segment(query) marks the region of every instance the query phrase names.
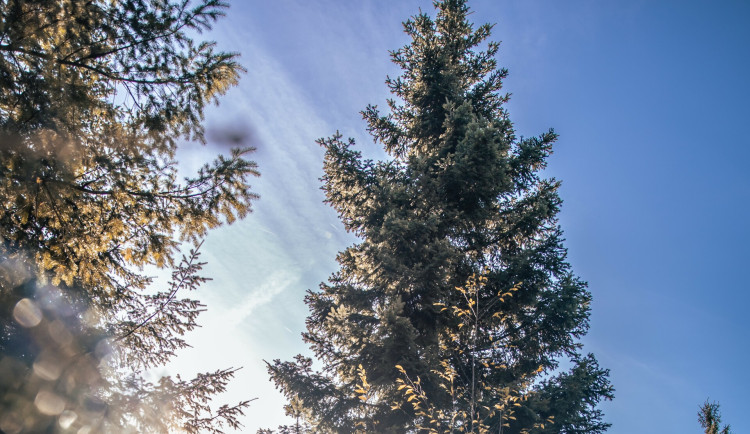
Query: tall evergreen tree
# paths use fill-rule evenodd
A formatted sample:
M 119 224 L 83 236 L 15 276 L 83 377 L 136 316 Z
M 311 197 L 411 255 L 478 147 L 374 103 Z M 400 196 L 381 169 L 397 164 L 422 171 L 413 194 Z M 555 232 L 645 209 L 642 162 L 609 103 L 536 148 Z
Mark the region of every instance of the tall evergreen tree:
M 154 385 L 142 379 L 144 369 L 162 365 L 186 344 L 181 335 L 195 327 L 202 305 L 196 300 L 179 295 L 203 283 L 197 251 L 180 260 L 178 246 L 186 241 L 198 244 L 208 229 L 246 215 L 255 196 L 249 189 L 248 178 L 257 175 L 255 163 L 246 159 L 249 148 L 237 149 L 202 168 L 195 176 L 179 181 L 174 158 L 178 139 L 203 140 L 203 109 L 236 83 L 242 69 L 233 53 L 217 51 L 213 43 L 194 41 L 189 34 L 209 30 L 228 5 L 220 0 L 0 0 L 0 308 L 0 430 L 7 432 L 45 432 L 57 426 L 71 430 L 111 432 L 160 432 L 177 428 L 192 432 L 216 432 L 224 424 L 235 425 L 244 404 L 213 410 L 207 405 L 212 395 L 223 390 L 235 370 L 222 370 L 190 380 L 164 378 Z M 173 267 L 173 280 L 165 290 L 152 290 L 143 266 Z
M 518 138 L 503 106 L 509 97 L 500 91 L 507 70 L 496 67 L 498 43 L 490 42 L 480 49 L 490 33 L 490 24 L 473 29 L 464 0 L 437 0 L 435 20 L 423 13 L 404 23 L 412 43 L 390 54 L 403 73 L 385 81 L 395 98 L 388 100 L 389 113 L 383 114 L 373 105 L 362 112 L 372 136 L 392 157 L 378 162 L 363 159 L 353 140 L 343 141 L 340 134 L 318 141 L 326 149 L 323 182 L 328 203 L 336 209 L 347 230 L 362 240 L 338 254 L 340 270 L 305 299 L 311 311 L 304 338 L 325 368 L 314 372 L 311 359 L 300 356 L 293 362 L 276 361 L 268 366 L 271 378 L 317 432 L 414 432 L 431 425 L 430 416 L 468 414 L 468 420 L 447 428 L 461 431 L 595 433 L 607 430 L 597 402 L 613 397 L 606 370 L 600 369 L 593 355 L 581 355 L 579 338 L 587 331 L 591 296 L 565 259 L 566 253 L 556 217 L 561 203 L 558 181 L 539 176 L 557 136 L 551 130 L 537 137 Z M 514 412 L 484 413 L 482 421 L 477 420 L 479 407 L 501 408 L 510 403 Z M 459 393 L 447 386 L 449 377 L 454 379 L 466 393 Z M 569 358 L 572 368 L 563 372 L 560 361 Z M 420 400 L 430 408 L 409 405 Z M 475 321 L 465 322 L 475 309 Z
M 705 434 L 731 434 L 731 429 L 730 425 L 725 425 L 721 428 L 721 423 L 722 421 L 719 404 L 715 402 L 709 402 L 708 400 L 699 408 L 698 415 L 699 422 L 704 430 Z

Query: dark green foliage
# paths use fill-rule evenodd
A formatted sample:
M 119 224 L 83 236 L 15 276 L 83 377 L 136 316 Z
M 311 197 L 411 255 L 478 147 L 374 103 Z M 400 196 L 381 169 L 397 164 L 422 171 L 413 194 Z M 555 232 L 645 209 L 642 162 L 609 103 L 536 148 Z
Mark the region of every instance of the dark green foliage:
M 248 179 L 258 175 L 255 163 L 245 158 L 252 148 L 234 149 L 183 181 L 178 178 L 175 154 L 178 139 L 203 140 L 203 109 L 236 83 L 241 71 L 236 54 L 216 51 L 213 43 L 195 41 L 188 35 L 208 30 L 228 5 L 221 0 L 124 0 L 0 0 L 0 304 L 0 349 L 7 365 L 21 370 L 26 389 L 2 394 L 0 429 L 8 431 L 20 419 L 22 432 L 39 430 L 64 416 L 34 413 L 34 405 L 23 407 L 42 388 L 51 388 L 60 399 L 83 401 L 96 398 L 106 407 L 107 418 L 87 417 L 82 409 L 74 424 L 101 423 L 97 429 L 146 432 L 180 428 L 190 432 L 219 430 L 223 423 L 234 427 L 244 404 L 211 412 L 207 404 L 212 395 L 223 390 L 234 370 L 222 370 L 187 381 L 166 378 L 153 386 L 139 377 L 144 369 L 165 364 L 185 343 L 181 336 L 195 327 L 202 304 L 181 294 L 203 283 L 196 251 L 181 260 L 177 246 L 186 241 L 197 245 L 209 229 L 245 216 L 255 195 L 249 190 Z M 40 381 L 38 370 L 27 367 L 53 353 L 57 364 L 87 366 L 80 358 L 92 361 L 86 379 L 79 382 L 86 390 L 66 387 L 73 372 L 65 370 Z M 165 291 L 147 289 L 152 280 L 143 273 L 143 266 L 173 267 L 173 281 Z M 22 301 L 34 321 L 25 327 L 13 313 Z M 98 372 L 104 365 L 119 366 L 116 371 Z M 139 401 L 156 403 L 148 410 Z
M 613 390 L 608 380 L 608 370 L 600 368 L 592 353 L 585 356 L 575 356 L 573 360 L 574 366 L 570 371 L 561 373 L 543 381 L 540 386 L 535 388 L 536 393 L 530 401 L 530 406 L 541 419 L 555 415 L 554 424 L 550 426 L 552 432 L 560 432 L 568 434 L 583 434 L 604 432 L 611 425 L 602 421 L 603 415 L 596 405 L 600 399 L 613 399 Z
M 725 425 L 721 428 L 721 414 L 719 408 L 719 404 L 715 402 L 712 403 L 707 400 L 700 408 L 698 412 L 698 418 L 702 428 L 704 428 L 706 434 L 731 434 L 731 429 L 730 425 Z
M 482 423 L 495 432 L 506 422 L 505 432 L 597 433 L 608 428 L 596 404 L 613 396 L 606 370 L 599 368 L 593 355 L 581 356 L 579 339 L 587 330 L 591 296 L 565 260 L 566 252 L 556 218 L 560 204 L 557 181 L 539 177 L 556 136 L 553 130 L 533 138 L 518 138 L 503 106 L 508 96 L 499 92 L 507 71 L 496 66 L 497 43 L 490 42 L 479 52 L 492 27 L 487 24 L 474 29 L 467 19 L 468 9 L 462 0 L 436 1 L 437 18 L 422 13 L 404 24 L 412 43 L 392 53 L 392 60 L 402 68 L 402 75 L 385 81 L 395 98 L 388 101 L 390 112 L 384 115 L 373 105 L 362 112 L 370 133 L 392 157 L 386 161 L 363 160 L 352 139 L 344 141 L 340 135 L 318 141 L 326 150 L 323 181 L 328 203 L 336 209 L 346 228 L 362 240 L 339 254 L 340 271 L 305 298 L 311 310 L 304 338 L 324 367 L 322 372 L 313 372 L 309 358 L 269 364 L 270 375 L 287 398 L 301 402 L 301 413 L 317 432 L 410 432 L 431 424 L 429 417 L 445 417 L 444 426 L 459 413 L 471 419 L 460 428 L 480 432 Z M 515 416 L 488 409 L 485 421 L 474 421 L 479 408 L 498 409 L 513 404 Z M 468 298 L 462 289 L 475 276 L 482 276 L 483 283 L 474 285 L 474 295 Z M 561 358 L 571 358 L 574 367 L 568 372 L 558 372 Z M 464 319 L 476 308 L 476 320 L 467 327 Z M 456 388 L 452 394 L 446 382 L 452 377 Z M 411 400 L 403 390 L 413 391 Z

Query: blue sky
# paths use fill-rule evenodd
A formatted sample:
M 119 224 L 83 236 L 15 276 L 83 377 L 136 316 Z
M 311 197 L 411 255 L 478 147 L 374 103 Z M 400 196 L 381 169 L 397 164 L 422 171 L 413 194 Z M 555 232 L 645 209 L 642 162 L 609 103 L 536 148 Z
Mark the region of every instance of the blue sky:
M 594 298 L 591 329 L 584 343 L 610 371 L 617 399 L 603 406 L 613 433 L 700 433 L 695 412 L 706 397 L 720 402 L 724 418 L 738 432 L 750 432 L 746 415 L 750 371 L 743 366 L 750 355 L 747 265 L 750 242 L 750 133 L 750 79 L 750 3 L 743 1 L 485 0 L 469 2 L 475 23 L 496 23 L 492 39 L 502 41 L 499 63 L 511 71 L 504 88 L 513 95 L 507 107 L 519 135 L 536 135 L 552 127 L 561 135 L 546 173 L 563 181 L 561 222 L 574 271 L 589 283 Z M 287 359 L 306 350 L 300 337 L 307 311 L 301 298 L 336 270 L 335 253 L 354 241 L 323 202 L 320 187 L 322 152 L 314 140 L 338 131 L 355 138 L 366 157 L 381 158 L 384 154 L 368 137 L 358 112 L 370 103 L 383 105 L 387 97 L 384 76 L 399 73 L 386 52 L 408 43 L 400 22 L 419 11 L 433 12 L 429 0 L 233 1 L 229 13 L 208 36 L 226 50 L 241 52 L 247 75 L 206 117 L 210 131 L 237 129 L 248 132 L 263 176 L 253 183 L 261 197 L 248 219 L 210 233 L 203 250 L 207 275 L 214 278 L 198 295 L 209 305 L 200 329 L 188 337 L 194 348 L 184 352 L 167 372 L 189 373 L 233 366 L 244 366 L 222 401 L 257 397 L 244 421 L 246 433 L 283 423 L 283 400 L 267 379 L 263 359 Z M 223 148 L 212 143 L 204 149 L 189 145 L 180 155 L 185 169 L 198 166 Z

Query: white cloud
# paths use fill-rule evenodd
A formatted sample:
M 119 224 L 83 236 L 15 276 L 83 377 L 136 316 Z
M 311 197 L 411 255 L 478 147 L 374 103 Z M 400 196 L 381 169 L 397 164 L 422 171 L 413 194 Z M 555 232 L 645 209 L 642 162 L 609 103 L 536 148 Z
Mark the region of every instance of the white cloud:
M 223 320 L 222 323 L 225 328 L 235 328 L 254 313 L 257 309 L 271 302 L 274 297 L 290 287 L 294 284 L 299 282 L 300 277 L 298 272 L 281 270 L 275 270 L 261 285 L 253 289 L 249 294 L 245 295 L 241 302 L 225 311 L 222 315 Z

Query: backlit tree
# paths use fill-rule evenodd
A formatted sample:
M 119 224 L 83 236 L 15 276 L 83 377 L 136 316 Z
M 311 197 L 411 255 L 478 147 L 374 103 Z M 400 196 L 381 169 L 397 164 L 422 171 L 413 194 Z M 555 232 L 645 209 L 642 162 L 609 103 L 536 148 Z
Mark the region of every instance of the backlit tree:
M 165 378 L 153 385 L 140 376 L 144 370 L 162 365 L 186 344 L 181 335 L 195 327 L 202 304 L 182 294 L 204 282 L 195 250 L 180 261 L 179 245 L 185 241 L 197 245 L 209 229 L 245 216 L 255 195 L 249 189 L 248 178 L 258 175 L 255 164 L 245 158 L 250 148 L 237 148 L 183 181 L 178 178 L 175 156 L 178 139 L 204 142 L 202 122 L 204 108 L 236 83 L 241 70 L 236 54 L 217 51 L 213 42 L 197 42 L 190 36 L 208 30 L 228 5 L 220 0 L 1 0 L 0 5 L 0 323 L 0 383 L 0 430 L 7 432 L 45 432 L 56 424 L 66 429 L 114 432 L 159 432 L 177 428 L 191 432 L 219 430 L 223 424 L 235 427 L 244 404 L 212 410 L 207 404 L 213 395 L 223 390 L 235 370 L 221 370 L 189 380 Z M 148 289 L 151 279 L 142 271 L 145 266 L 174 268 L 172 282 L 164 289 Z
M 435 20 L 423 13 L 404 23 L 412 43 L 392 53 L 392 59 L 402 70 L 401 76 L 385 81 L 393 95 L 385 115 L 372 105 L 362 112 L 369 131 L 391 156 L 385 161 L 364 160 L 353 142 L 338 135 L 318 141 L 326 149 L 323 182 L 328 203 L 336 209 L 346 229 L 357 235 L 361 241 L 338 254 L 339 270 L 317 291 L 310 291 L 305 299 L 311 311 L 304 337 L 324 369 L 315 372 L 311 360 L 301 356 L 291 363 L 277 360 L 268 366 L 271 378 L 317 432 L 413 432 L 440 426 L 440 431 L 594 433 L 607 430 L 597 403 L 613 396 L 607 370 L 599 367 L 594 356 L 581 354 L 579 338 L 587 332 L 591 295 L 569 266 L 557 218 L 561 201 L 558 195 L 559 181 L 540 176 L 557 135 L 551 130 L 537 137 L 519 138 L 503 106 L 508 97 L 500 89 L 507 71 L 496 66 L 497 42 L 485 43 L 492 26 L 472 27 L 464 0 L 437 0 Z

